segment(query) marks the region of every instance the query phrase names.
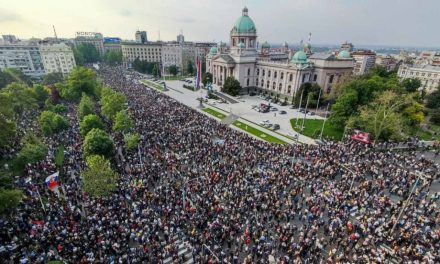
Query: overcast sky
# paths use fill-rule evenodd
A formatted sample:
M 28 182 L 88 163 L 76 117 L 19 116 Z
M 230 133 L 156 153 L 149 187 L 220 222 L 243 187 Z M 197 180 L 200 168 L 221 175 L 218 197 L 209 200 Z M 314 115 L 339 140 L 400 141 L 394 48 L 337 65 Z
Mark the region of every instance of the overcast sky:
M 256 24 L 260 42 L 281 43 L 285 41 L 296 44 L 302 39 L 306 40 L 309 32 L 312 32 L 312 44 L 338 44 L 347 40 L 356 45 L 383 45 L 440 47 L 439 27 L 440 23 L 440 0 L 228 0 L 0 0 L 0 35 L 13 34 L 21 38 L 53 36 L 52 24 L 60 37 L 73 37 L 76 31 L 93 31 L 100 32 L 107 36 L 116 36 L 125 39 L 133 39 L 136 29 L 147 31 L 149 40 L 157 40 L 160 31 L 161 40 L 174 40 L 182 29 L 187 40 L 210 41 L 228 41 L 229 33 L 235 21 L 241 14 L 244 4 L 249 8 L 249 14 Z

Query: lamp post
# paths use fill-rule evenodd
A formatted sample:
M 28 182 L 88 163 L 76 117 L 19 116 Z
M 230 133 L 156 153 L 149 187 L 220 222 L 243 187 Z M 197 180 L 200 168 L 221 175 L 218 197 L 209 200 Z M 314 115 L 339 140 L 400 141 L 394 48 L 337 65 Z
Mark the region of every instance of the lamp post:
M 319 139 L 322 140 L 322 137 L 324 128 L 327 118 L 328 110 L 329 106 L 329 102 L 326 109 L 325 117 L 322 128 L 320 134 Z
M 309 102 L 310 97 L 310 93 L 309 92 L 307 99 L 306 107 L 305 107 L 304 111 L 304 115 L 302 124 L 301 131 L 305 130 L 304 129 L 304 125 L 307 113 L 307 110 Z
M 298 112 L 300 108 L 301 108 L 303 95 L 304 89 L 301 94 L 300 101 L 298 108 Z M 298 113 L 295 125 L 296 128 L 298 126 L 299 114 L 300 113 Z
M 318 112 L 320 97 L 321 97 L 322 89 L 320 89 L 320 90 L 317 103 L 316 110 L 315 112 L 317 113 Z

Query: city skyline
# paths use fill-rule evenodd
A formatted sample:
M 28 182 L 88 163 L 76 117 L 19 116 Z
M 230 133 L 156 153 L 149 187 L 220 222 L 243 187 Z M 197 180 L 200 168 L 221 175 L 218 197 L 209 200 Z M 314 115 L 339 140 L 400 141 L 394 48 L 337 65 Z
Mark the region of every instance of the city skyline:
M 260 0 L 236 1 L 231 0 L 219 1 L 209 1 L 188 0 L 183 4 L 176 0 L 123 1 L 78 1 L 67 4 L 52 0 L 43 3 L 34 1 L 10 1 L 0 0 L 0 34 L 13 34 L 22 39 L 33 37 L 42 38 L 54 35 L 52 25 L 56 26 L 58 37 L 73 37 L 76 31 L 96 31 L 108 36 L 120 37 L 124 39 L 134 39 L 134 31 L 139 30 L 148 31 L 148 40 L 157 40 L 160 32 L 161 40 L 174 40 L 182 29 L 187 40 L 202 41 L 229 41 L 228 35 L 235 21 L 240 15 L 244 4 L 249 8 L 249 16 L 254 20 L 258 32 L 259 42 L 281 43 L 285 41 L 296 46 L 301 40 L 307 41 L 309 32 L 312 32 L 312 43 L 319 45 L 341 43 L 347 41 L 360 45 L 404 46 L 413 47 L 438 47 L 440 36 L 428 33 L 435 31 L 435 10 L 440 10 L 440 3 L 433 0 L 424 1 L 423 9 L 416 2 L 408 0 L 382 2 L 378 0 L 360 1 L 337 0 L 333 1 L 313 0 L 309 1 L 301 0 L 294 3 L 284 0 L 275 0 L 270 3 Z M 391 16 L 394 21 L 389 21 Z

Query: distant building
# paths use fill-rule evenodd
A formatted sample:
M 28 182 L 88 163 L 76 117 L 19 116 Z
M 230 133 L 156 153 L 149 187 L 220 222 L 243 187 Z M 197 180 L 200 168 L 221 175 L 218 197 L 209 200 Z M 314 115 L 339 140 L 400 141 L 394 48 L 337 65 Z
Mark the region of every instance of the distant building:
M 185 41 L 184 35 L 183 34 L 179 34 L 177 37 L 177 41 L 179 44 L 183 44 Z
M 91 32 L 76 32 L 76 36 L 74 40 L 75 44 L 75 46 L 78 46 L 82 44 L 90 44 L 94 46 L 97 50 L 101 56 L 103 56 L 105 52 L 104 51 L 104 41 L 103 37 L 101 33 Z
M 105 37 L 104 40 L 104 53 L 106 53 L 109 51 L 121 52 L 122 51 L 121 46 L 121 39 L 116 37 Z
M 11 68 L 16 68 L 22 71 L 26 75 L 33 77 L 42 77 L 45 73 L 44 66 L 41 57 L 40 51 L 38 45 L 34 43 L 24 42 L 18 41 L 11 43 L 10 38 L 8 41 L 0 45 L 0 69 Z
M 145 44 L 133 42 L 121 42 L 121 48 L 123 56 L 123 65 L 127 67 L 131 67 L 133 62 L 137 58 L 142 61 L 152 62 L 156 62 L 161 63 L 162 57 L 162 43 L 147 43 Z
M 46 73 L 59 72 L 65 76 L 69 74 L 70 72 L 76 65 L 73 52 L 71 47 L 63 43 L 53 44 L 47 43 L 45 44 L 40 44 L 39 46 L 41 57 L 44 67 Z
M 422 85 L 421 87 L 425 89 L 429 93 L 435 91 L 440 84 L 440 66 L 424 65 L 414 65 L 402 64 L 399 68 L 398 72 L 398 76 L 403 79 L 411 78 L 415 78 L 420 80 Z
M 390 55 L 378 55 L 375 62 L 377 66 L 378 65 L 384 67 L 387 71 L 391 71 L 395 70 L 398 64 L 397 60 L 393 57 Z
M 431 65 L 436 66 L 440 66 L 440 53 L 436 53 L 433 58 L 432 61 Z
M 353 59 L 348 51 L 343 51 L 337 56 L 330 54 L 313 54 L 310 42 L 306 43 L 302 50 L 297 51 L 292 57 L 288 45 L 283 46 L 284 54 L 280 51 L 273 52 L 269 43 L 265 42 L 259 51 L 257 45 L 257 30 L 253 21 L 249 16 L 246 6 L 242 12 L 242 16 L 238 18 L 230 32 L 230 50 L 222 43 L 217 47 L 212 47 L 206 58 L 206 71 L 213 75 L 213 84 L 215 89 L 221 88 L 230 75 L 240 82 L 244 92 L 256 91 L 273 95 L 281 95 L 287 98 L 292 98 L 303 83 L 317 83 L 324 92 L 330 92 L 332 88 L 344 74 L 352 74 L 353 68 Z
M 353 50 L 353 46 L 354 47 L 352 43 L 348 43 L 346 40 L 346 42 L 342 44 L 340 50 L 344 50 L 350 52 L 354 51 Z
M 18 42 L 19 40 L 18 41 L 15 35 L 2 35 L 4 45 L 5 44 L 13 44 Z
M 169 43 L 163 43 L 162 48 L 162 60 L 163 66 L 166 70 L 169 66 L 175 65 L 181 70 L 182 70 L 183 60 L 183 47 L 180 43 L 176 42 L 173 42 Z
M 136 31 L 135 36 L 136 42 L 139 43 L 144 44 L 148 42 L 147 36 L 147 32 L 145 31 Z
M 376 53 L 372 51 L 368 50 L 357 50 L 359 51 L 352 52 L 351 55 L 354 58 L 355 62 L 354 69 L 353 73 L 356 75 L 362 75 L 366 73 L 372 68 L 375 66 L 376 58 Z

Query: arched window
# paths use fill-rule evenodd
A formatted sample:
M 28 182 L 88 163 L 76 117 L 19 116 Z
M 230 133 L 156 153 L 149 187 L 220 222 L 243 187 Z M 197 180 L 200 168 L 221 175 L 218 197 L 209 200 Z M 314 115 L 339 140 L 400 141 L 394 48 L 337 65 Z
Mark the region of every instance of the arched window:
M 247 73 L 248 72 L 247 74 L 249 77 L 250 73 L 250 68 L 248 68 L 248 69 Z
M 263 78 L 265 75 L 265 70 L 263 68 L 262 73 Z
M 259 81 L 257 77 L 256 82 L 256 86 L 260 85 L 259 84 Z
M 248 77 L 247 82 L 247 86 L 249 86 L 249 81 L 250 81 Z
M 331 75 L 329 81 L 329 83 L 333 83 L 334 77 L 334 75 Z
M 258 68 L 256 71 L 257 76 L 259 76 L 260 71 L 259 70 Z
M 280 82 L 279 87 L 279 91 L 283 90 L 282 89 L 282 84 Z
M 280 77 L 281 80 L 283 80 L 284 74 L 285 73 L 281 72 Z
M 273 84 L 272 89 L 275 90 L 276 88 L 276 83 L 274 81 Z
M 288 88 L 288 94 L 292 93 L 291 92 L 291 85 L 289 85 Z
M 271 82 L 267 81 L 267 89 L 269 89 L 270 85 L 270 83 Z
M 289 81 L 292 82 L 293 78 L 293 74 L 290 74 Z
M 268 77 L 271 77 L 271 71 L 269 69 L 268 73 Z
M 277 78 L 277 71 L 275 71 L 274 74 L 274 78 Z

